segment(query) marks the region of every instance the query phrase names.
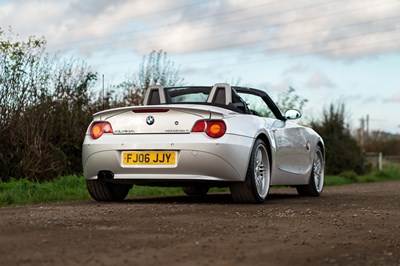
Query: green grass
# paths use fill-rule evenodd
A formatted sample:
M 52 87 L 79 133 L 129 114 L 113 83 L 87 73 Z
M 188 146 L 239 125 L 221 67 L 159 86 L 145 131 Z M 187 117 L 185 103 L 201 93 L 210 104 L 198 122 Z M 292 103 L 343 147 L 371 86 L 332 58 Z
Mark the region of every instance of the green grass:
M 377 182 L 395 180 L 400 180 L 400 166 L 396 165 L 389 165 L 384 167 L 382 171 L 373 171 L 370 173 L 363 175 L 358 175 L 351 171 L 347 171 L 340 174 L 336 176 L 327 175 L 325 178 L 325 185 L 329 186 L 338 185 L 342 185 L 354 183 L 362 183 Z
M 63 202 L 72 201 L 89 200 L 90 197 L 86 189 L 85 181 L 82 176 L 68 176 L 61 177 L 49 182 L 41 182 L 29 181 L 25 179 L 17 180 L 12 180 L 9 182 L 0 182 L 0 206 L 34 204 L 50 202 Z M 325 183 L 327 186 L 338 185 L 342 185 L 354 183 L 376 182 L 394 180 L 400 180 L 400 166 L 387 166 L 381 171 L 374 171 L 366 175 L 358 176 L 354 173 L 350 171 L 344 172 L 337 176 L 325 176 Z M 172 188 L 136 186 L 129 192 L 128 198 L 139 197 L 148 197 L 174 195 L 185 195 L 180 188 Z M 212 188 L 211 192 L 223 192 L 228 190 L 226 189 Z
M 89 199 L 90 197 L 86 189 L 84 179 L 83 177 L 75 176 L 64 177 L 58 178 L 50 182 L 43 182 L 41 183 L 24 179 L 16 180 L 12 180 L 9 182 L 0 183 L 0 206 L 15 205 L 31 204 L 49 202 L 69 201 Z

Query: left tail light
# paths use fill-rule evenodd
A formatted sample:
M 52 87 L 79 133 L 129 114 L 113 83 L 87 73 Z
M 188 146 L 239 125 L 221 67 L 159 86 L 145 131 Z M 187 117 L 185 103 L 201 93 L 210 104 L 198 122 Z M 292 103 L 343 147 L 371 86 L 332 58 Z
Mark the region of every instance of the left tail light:
M 96 122 L 92 124 L 90 130 L 90 135 L 92 139 L 97 139 L 101 137 L 104 133 L 113 133 L 113 131 L 110 123 L 108 122 Z

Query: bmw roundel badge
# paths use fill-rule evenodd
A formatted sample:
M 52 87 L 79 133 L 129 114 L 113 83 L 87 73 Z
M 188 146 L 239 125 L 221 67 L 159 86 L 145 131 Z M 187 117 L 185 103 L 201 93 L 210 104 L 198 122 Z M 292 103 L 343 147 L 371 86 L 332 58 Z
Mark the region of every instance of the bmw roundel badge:
M 149 126 L 150 125 L 154 124 L 155 120 L 153 116 L 149 116 L 146 118 L 146 122 Z

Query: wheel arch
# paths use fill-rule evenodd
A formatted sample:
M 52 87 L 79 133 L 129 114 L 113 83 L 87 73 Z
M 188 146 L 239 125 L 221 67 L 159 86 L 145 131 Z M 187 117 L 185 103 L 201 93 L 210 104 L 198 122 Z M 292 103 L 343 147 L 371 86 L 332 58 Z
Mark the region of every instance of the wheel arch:
M 272 171 L 272 153 L 270 140 L 266 134 L 262 133 L 260 134 L 259 134 L 255 140 L 260 139 L 265 143 L 267 149 L 269 161 L 270 167 L 270 171 Z
M 317 144 L 317 147 L 321 147 L 319 148 L 321 149 L 324 160 L 325 162 L 325 147 L 322 141 L 320 139 Z
M 312 196 L 314 197 L 319 196 L 322 192 L 324 185 L 324 175 L 325 153 L 325 148 L 322 140 L 320 139 L 317 143 L 315 147 L 315 150 L 313 160 L 313 165 L 311 169 L 311 172 L 308 179 L 308 184 L 296 186 L 297 191 L 300 196 Z M 320 149 L 322 157 L 322 165 L 319 174 L 320 174 L 317 183 L 315 183 L 316 181 L 314 174 L 315 161 L 315 157 L 318 156 L 317 153 L 318 148 Z M 322 175 L 321 173 L 322 170 Z

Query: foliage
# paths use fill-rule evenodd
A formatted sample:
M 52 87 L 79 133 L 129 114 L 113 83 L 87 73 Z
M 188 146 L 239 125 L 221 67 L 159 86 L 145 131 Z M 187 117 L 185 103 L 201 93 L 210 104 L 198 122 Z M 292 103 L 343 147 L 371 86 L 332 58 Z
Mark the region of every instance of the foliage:
M 153 50 L 147 57 L 143 55 L 143 59 L 139 67 L 139 71 L 128 80 L 118 86 L 125 89 L 124 100 L 127 105 L 138 105 L 142 104 L 144 95 L 149 86 L 155 85 L 172 86 L 178 86 L 184 84 L 184 79 L 179 76 L 179 69 L 175 67 L 174 62 L 167 58 L 167 53 L 162 50 L 157 51 Z
M 0 134 L 2 138 L 0 145 L 0 181 L 8 181 L 11 177 L 18 178 L 27 178 L 31 180 L 48 180 L 61 175 L 82 173 L 81 152 L 81 147 L 86 129 L 92 118 L 92 114 L 104 108 L 109 108 L 141 103 L 146 89 L 151 85 L 161 85 L 172 86 L 182 84 L 183 80 L 178 74 L 178 70 L 163 51 L 152 51 L 148 56 L 144 56 L 138 72 L 131 80 L 119 85 L 125 89 L 125 95 L 120 95 L 113 90 L 108 91 L 106 95 L 94 95 L 89 90 L 95 86 L 98 76 L 83 62 L 74 58 L 66 59 L 46 54 L 46 42 L 44 38 L 31 37 L 24 41 L 17 41 L 11 29 L 7 33 L 0 29 Z
M 357 180 L 358 175 L 353 171 L 351 171 L 347 170 L 347 171 L 342 172 L 338 175 L 341 177 L 343 177 L 351 181 L 352 182 L 356 182 Z
M 313 121 L 310 125 L 315 131 L 319 133 L 325 142 L 326 150 L 326 170 L 328 174 L 338 174 L 345 171 L 353 171 L 358 174 L 364 173 L 364 160 L 359 146 L 356 141 L 351 135 L 349 130 L 345 125 L 345 116 L 346 112 L 345 105 L 340 103 L 336 105 L 332 103 L 328 109 L 324 110 L 322 121 Z
M 7 35 L 0 29 L 0 134 L 2 138 L 0 145 L 0 180 L 5 181 L 11 177 L 37 179 L 50 179 L 55 176 L 81 172 L 81 144 L 85 130 L 91 118 L 93 111 L 97 109 L 95 105 L 90 104 L 89 88 L 93 85 L 97 77 L 83 62 L 73 59 L 68 60 L 50 56 L 45 53 L 46 43 L 43 38 L 30 37 L 27 41 L 14 41 L 11 30 Z
M 296 109 L 301 110 L 308 101 L 308 100 L 299 95 L 295 93 L 295 89 L 293 87 L 289 87 L 287 91 L 284 92 L 279 94 L 277 104 L 281 111 L 285 111 L 289 109 Z
M 277 102 L 276 103 L 281 112 L 285 112 L 287 110 L 292 109 L 296 109 L 300 111 L 302 110 L 302 109 L 308 101 L 308 100 L 297 94 L 296 93 L 295 89 L 293 87 L 289 87 L 286 91 L 279 93 Z M 257 110 L 260 115 L 264 117 L 274 117 L 274 116 L 271 110 L 265 110 L 264 108 L 265 104 L 262 102 L 253 101 L 252 106 L 251 104 L 251 109 L 256 110 Z M 245 101 L 247 102 L 251 102 L 251 98 L 255 96 L 243 96 Z M 261 110 L 264 109 L 263 111 L 258 111 Z M 245 98 L 248 97 L 250 98 Z
M 390 134 L 378 131 L 375 131 L 371 132 L 366 140 L 364 145 L 364 149 L 369 152 L 381 152 L 385 155 L 400 155 L 400 137 L 395 135 L 390 135 Z

